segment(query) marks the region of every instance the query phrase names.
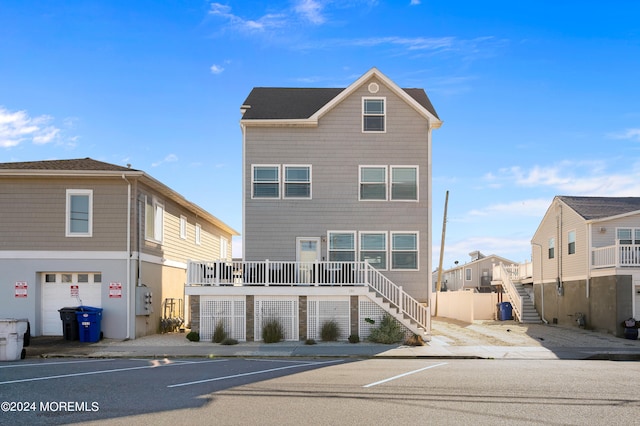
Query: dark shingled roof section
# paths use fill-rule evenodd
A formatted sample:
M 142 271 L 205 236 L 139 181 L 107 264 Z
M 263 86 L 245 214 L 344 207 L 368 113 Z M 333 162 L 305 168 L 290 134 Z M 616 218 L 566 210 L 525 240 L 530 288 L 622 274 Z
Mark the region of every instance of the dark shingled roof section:
M 640 197 L 592 197 L 570 196 L 558 196 L 558 198 L 568 205 L 586 220 L 601 219 L 640 210 Z
M 23 170 L 47 170 L 70 171 L 137 171 L 137 170 L 95 160 L 90 158 L 82 159 L 54 160 L 24 162 L 0 163 L 0 169 Z
M 243 115 L 242 120 L 261 119 L 307 119 L 342 92 L 345 88 L 289 88 L 255 87 L 244 101 L 243 106 L 250 106 Z M 433 106 L 423 89 L 413 89 L 402 89 L 422 106 L 435 116 L 438 117 Z

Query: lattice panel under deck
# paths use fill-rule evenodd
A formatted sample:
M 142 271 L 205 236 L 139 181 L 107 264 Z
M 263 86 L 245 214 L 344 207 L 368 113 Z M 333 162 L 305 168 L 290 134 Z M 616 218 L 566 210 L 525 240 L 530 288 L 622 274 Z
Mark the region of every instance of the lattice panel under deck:
M 293 341 L 298 341 L 298 297 L 292 297 L 288 298 L 284 297 L 256 297 L 255 302 L 255 330 L 256 340 L 262 340 L 262 327 L 264 322 L 268 320 L 275 319 L 279 321 L 283 328 L 284 332 L 284 340 Z
M 228 336 L 239 341 L 246 341 L 246 302 L 244 296 L 228 297 L 202 296 L 200 304 L 200 339 L 203 341 L 211 341 L 215 328 L 220 320 L 223 324 Z
M 359 336 L 362 341 L 368 338 L 372 329 L 379 326 L 386 311 L 366 297 L 361 297 L 359 300 Z M 400 325 L 404 331 L 405 336 L 409 337 L 413 333 L 402 324 Z M 375 321 L 373 325 L 366 321 L 367 318 Z
M 347 340 L 350 333 L 350 304 L 349 297 L 342 299 L 326 299 L 309 297 L 307 301 L 307 336 L 309 339 L 320 340 L 322 327 L 325 322 L 333 320 L 338 324 L 340 332 L 338 340 Z

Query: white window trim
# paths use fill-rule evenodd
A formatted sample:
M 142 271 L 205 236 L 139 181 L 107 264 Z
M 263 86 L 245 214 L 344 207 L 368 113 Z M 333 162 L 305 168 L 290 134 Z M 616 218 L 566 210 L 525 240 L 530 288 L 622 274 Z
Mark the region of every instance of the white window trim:
M 465 281 L 472 281 L 473 277 L 473 273 L 472 268 L 468 267 L 464 269 L 464 275 Z
M 354 261 L 358 261 L 359 257 L 358 246 L 358 232 L 353 230 L 328 230 L 327 232 L 326 253 L 326 257 L 327 261 L 334 262 L 330 260 L 330 253 L 332 250 L 330 248 L 330 234 L 352 234 L 354 238 Z M 338 249 L 333 251 L 352 251 L 350 250 Z
M 183 215 L 181 215 L 180 218 L 180 238 L 184 240 L 188 239 L 187 238 L 187 218 Z
M 65 227 L 65 233 L 66 237 L 92 237 L 93 219 L 93 190 L 83 189 L 66 189 L 66 204 Z M 75 232 L 71 232 L 70 226 L 71 214 L 70 208 L 71 198 L 72 195 L 81 195 L 88 196 L 89 200 L 88 213 L 88 232 L 84 233 Z
M 363 235 L 376 235 L 385 234 L 385 246 L 384 250 L 385 262 L 386 267 L 381 269 L 376 268 L 376 270 L 381 271 L 387 271 L 390 269 L 389 258 L 389 249 L 390 245 L 389 240 L 389 233 L 386 231 L 360 231 L 358 234 L 357 248 L 358 246 L 357 255 L 357 260 L 361 262 L 361 252 L 364 251 L 382 252 L 382 250 L 362 250 L 362 241 L 361 239 Z
M 548 243 L 547 252 L 547 259 L 555 259 L 557 255 L 556 251 L 556 247 L 557 245 L 555 239 L 555 237 L 549 237 L 547 243 Z M 550 256 L 550 250 L 553 248 L 553 257 Z M 553 243 L 553 247 L 551 245 L 552 241 Z
M 419 198 L 420 188 L 419 184 L 420 182 L 420 171 L 418 165 L 391 165 L 390 167 L 388 181 L 389 181 L 388 188 L 388 198 L 390 201 L 401 202 L 410 202 L 414 203 L 419 202 Z M 416 171 L 416 199 L 394 199 L 392 190 L 393 184 L 393 168 L 414 168 Z
M 371 133 L 375 134 L 377 133 L 382 134 L 386 133 L 387 129 L 387 125 L 386 121 L 387 115 L 387 101 L 386 97 L 380 96 L 366 96 L 362 98 L 362 104 L 361 127 L 362 133 Z M 384 121 L 383 122 L 384 130 L 381 131 L 377 130 L 365 130 L 364 125 L 364 119 L 365 115 L 378 116 L 382 115 Z M 383 114 L 365 114 L 365 100 L 383 100 Z
M 281 183 L 282 179 L 282 172 L 280 164 L 251 164 L 251 199 L 264 200 L 278 200 L 282 198 L 282 187 Z M 255 167 L 271 167 L 277 169 L 277 180 L 272 183 L 277 183 L 278 187 L 278 197 L 263 197 L 255 196 L 254 189 L 254 184 L 257 183 L 254 179 L 255 175 Z
M 228 258 L 228 253 L 229 241 L 224 237 L 220 237 L 220 252 L 219 254 L 220 260 L 227 260 Z
M 389 171 L 387 165 L 359 165 L 358 174 L 358 195 L 359 201 L 370 202 L 385 202 L 389 200 Z M 362 177 L 362 170 L 367 168 L 384 168 L 385 172 L 385 179 L 384 183 L 385 187 L 385 199 L 364 199 L 361 197 Z
M 419 231 L 391 231 L 389 236 L 390 258 L 389 271 L 420 271 L 420 235 Z M 396 234 L 412 234 L 416 235 L 416 269 L 393 268 L 393 236 Z
M 282 172 L 280 178 L 282 182 L 280 192 L 282 199 L 305 200 L 312 200 L 313 188 L 312 181 L 313 183 L 312 174 L 312 165 L 308 164 L 282 164 Z M 309 170 L 309 182 L 308 180 L 309 188 L 309 197 L 286 197 L 286 183 L 290 183 L 286 181 L 286 167 L 307 167 Z M 304 183 L 306 182 L 289 182 L 291 183 Z
M 145 198 L 145 240 L 154 242 L 158 243 L 162 243 L 164 238 L 164 212 L 165 210 L 164 203 L 158 200 L 156 196 L 148 196 L 148 194 Z M 153 209 L 154 221 L 153 238 L 147 237 L 146 222 L 146 209 L 148 205 L 147 201 L 151 197 L 152 201 L 151 204 Z M 158 217 L 158 212 L 160 214 Z
M 201 233 L 202 233 L 200 224 L 196 223 L 195 228 L 195 244 L 197 245 L 201 245 Z
M 567 255 L 571 255 L 576 254 L 577 248 L 577 234 L 575 228 L 571 230 L 567 231 Z M 574 252 L 572 253 L 571 254 L 569 249 L 571 244 L 570 237 L 571 233 L 573 233 L 574 239 L 573 243 L 574 245 Z

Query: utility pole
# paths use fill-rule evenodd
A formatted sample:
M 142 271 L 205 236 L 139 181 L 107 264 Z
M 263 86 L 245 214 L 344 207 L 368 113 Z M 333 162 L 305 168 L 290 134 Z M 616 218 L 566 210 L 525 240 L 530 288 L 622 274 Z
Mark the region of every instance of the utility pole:
M 444 250 L 446 230 L 447 214 L 448 200 L 449 196 L 449 192 L 447 189 L 446 194 L 443 219 L 442 233 L 440 250 L 438 271 L 436 287 L 436 291 L 435 316 L 437 316 L 437 310 L 438 304 L 437 302 L 438 294 L 441 290 L 442 273 L 443 261 Z

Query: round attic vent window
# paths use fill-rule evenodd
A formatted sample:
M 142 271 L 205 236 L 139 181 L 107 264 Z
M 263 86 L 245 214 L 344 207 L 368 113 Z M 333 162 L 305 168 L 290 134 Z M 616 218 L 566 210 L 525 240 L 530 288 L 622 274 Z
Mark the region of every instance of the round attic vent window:
M 368 86 L 368 90 L 369 92 L 374 94 L 378 92 L 379 90 L 379 85 L 376 83 L 370 83 Z

